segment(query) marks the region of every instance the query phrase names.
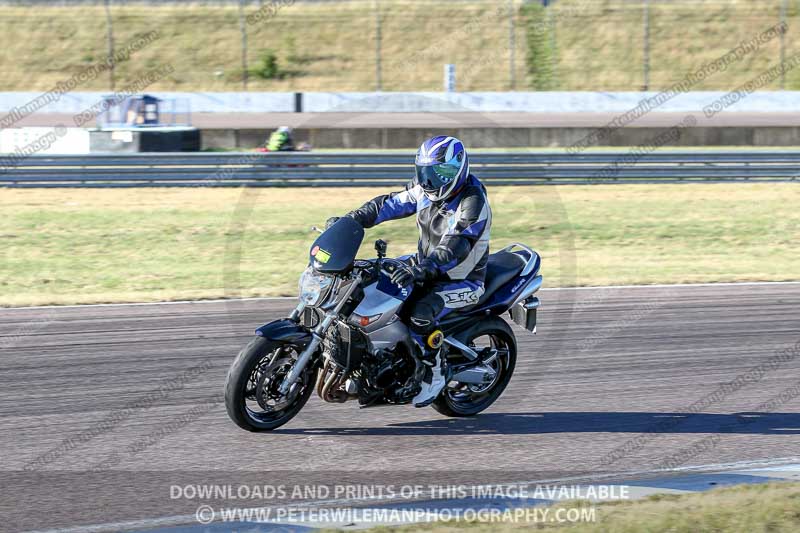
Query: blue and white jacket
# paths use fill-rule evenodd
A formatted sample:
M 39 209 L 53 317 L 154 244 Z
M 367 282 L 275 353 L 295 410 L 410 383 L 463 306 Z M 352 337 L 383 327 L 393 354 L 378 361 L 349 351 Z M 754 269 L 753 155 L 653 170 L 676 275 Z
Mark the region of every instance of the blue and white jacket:
M 421 187 L 412 180 L 403 191 L 379 196 L 366 203 L 360 208 L 348 214 L 366 228 L 391 220 L 408 217 L 415 214 L 420 236 L 418 247 L 418 260 L 422 266 L 437 273 L 440 280 L 464 280 L 484 282 L 488 258 L 490 231 L 492 216 L 485 187 L 475 176 L 470 175 L 459 192 L 447 200 L 433 203 L 425 195 Z

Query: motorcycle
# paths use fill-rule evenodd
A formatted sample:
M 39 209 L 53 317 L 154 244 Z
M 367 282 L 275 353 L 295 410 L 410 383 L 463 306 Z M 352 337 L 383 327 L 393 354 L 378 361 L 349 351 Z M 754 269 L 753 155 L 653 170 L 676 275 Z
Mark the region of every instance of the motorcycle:
M 290 421 L 303 408 L 314 390 L 325 402 L 340 403 L 355 399 L 363 407 L 409 404 L 418 391 L 422 368 L 417 347 L 405 322 L 404 305 L 425 288 L 412 283 L 402 288 L 389 280 L 403 259 L 386 258 L 387 244 L 382 240 L 375 241 L 376 259 L 355 259 L 364 237 L 364 229 L 350 217 L 343 217 L 321 233 L 310 248 L 308 266 L 300 278 L 300 302 L 288 317 L 258 327 L 254 339 L 240 352 L 228 371 L 225 387 L 225 402 L 228 415 L 241 428 L 254 432 L 274 430 Z M 501 316 L 507 312 L 514 323 L 535 334 L 539 299 L 534 295 L 542 285 L 539 254 L 517 242 L 489 256 L 483 294 L 474 304 L 450 312 L 426 340 L 431 349 L 442 349 L 447 362 L 449 382 L 431 406 L 440 413 L 453 417 L 473 416 L 491 406 L 506 388 L 515 368 L 518 347 L 513 330 Z

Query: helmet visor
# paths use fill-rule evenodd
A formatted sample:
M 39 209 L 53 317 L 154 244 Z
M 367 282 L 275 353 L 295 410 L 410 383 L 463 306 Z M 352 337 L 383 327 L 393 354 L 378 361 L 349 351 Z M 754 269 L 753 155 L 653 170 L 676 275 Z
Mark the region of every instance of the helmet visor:
M 416 169 L 416 176 L 418 184 L 426 191 L 431 192 L 437 191 L 443 187 L 451 183 L 455 178 L 460 170 L 460 166 L 445 163 L 427 166 L 419 165 L 415 165 Z

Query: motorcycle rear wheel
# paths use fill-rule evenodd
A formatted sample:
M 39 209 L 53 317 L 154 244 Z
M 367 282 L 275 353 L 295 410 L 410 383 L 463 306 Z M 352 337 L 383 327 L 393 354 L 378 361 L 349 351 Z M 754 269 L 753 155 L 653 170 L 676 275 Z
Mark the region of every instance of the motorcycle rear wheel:
M 311 363 L 304 369 L 296 383 L 286 395 L 281 395 L 277 389 L 299 354 L 296 348 L 257 336 L 241 351 L 229 369 L 225 386 L 225 402 L 228 415 L 240 428 L 254 432 L 271 431 L 287 423 L 302 409 L 313 391 L 318 367 Z
M 462 341 L 467 345 L 478 351 L 485 347 L 490 347 L 497 352 L 497 357 L 492 366 L 497 373 L 493 381 L 485 386 L 469 385 L 452 381 L 448 383 L 436 400 L 432 403 L 432 407 L 441 414 L 451 417 L 467 417 L 476 415 L 491 406 L 500 396 L 509 382 L 515 368 L 517 347 L 516 340 L 513 332 L 507 323 L 499 317 L 494 317 L 482 321 L 474 327 Z

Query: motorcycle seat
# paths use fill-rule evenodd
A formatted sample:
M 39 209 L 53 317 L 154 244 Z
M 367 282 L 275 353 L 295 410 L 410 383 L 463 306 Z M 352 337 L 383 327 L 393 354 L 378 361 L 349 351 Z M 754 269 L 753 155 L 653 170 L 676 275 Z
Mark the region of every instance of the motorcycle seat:
M 525 266 L 527 259 L 517 253 L 505 251 L 501 251 L 489 255 L 487 265 L 487 270 L 484 282 L 485 291 L 479 300 L 476 305 L 480 305 L 487 301 L 497 290 L 515 278 L 521 273 Z

